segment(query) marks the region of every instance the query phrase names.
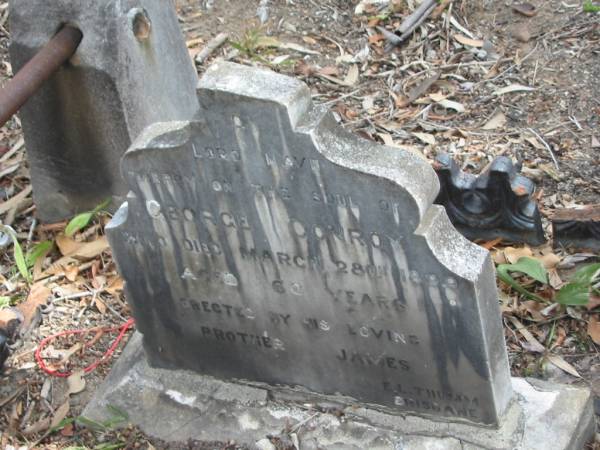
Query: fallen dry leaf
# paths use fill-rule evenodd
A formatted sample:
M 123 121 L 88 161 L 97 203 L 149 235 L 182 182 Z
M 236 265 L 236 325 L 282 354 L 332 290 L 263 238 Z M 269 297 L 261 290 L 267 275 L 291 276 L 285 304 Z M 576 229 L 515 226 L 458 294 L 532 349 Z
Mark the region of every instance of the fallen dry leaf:
M 94 241 L 85 243 L 74 252 L 64 256 L 52 264 L 42 275 L 50 274 L 60 270 L 64 270 L 69 264 L 78 262 L 77 259 L 93 259 L 109 249 L 109 245 L 105 236 L 102 236 Z
M 70 437 L 74 436 L 75 431 L 74 430 L 74 424 L 72 423 L 68 423 L 60 430 L 60 434 L 65 437 Z
M 482 129 L 487 130 L 494 130 L 499 128 L 503 128 L 506 125 L 507 121 L 506 117 L 503 112 L 499 111 L 491 117 L 488 121 L 482 128 Z
M 69 359 L 75 354 L 80 351 L 83 347 L 81 343 L 77 343 L 67 350 L 63 351 L 61 351 L 62 358 L 61 360 L 56 366 L 60 368 L 64 367 L 64 365 L 68 363 Z
M 597 345 L 600 345 L 600 321 L 598 320 L 598 316 L 590 316 L 588 323 L 587 333 Z
M 108 280 L 107 283 L 105 290 L 107 292 L 114 296 L 115 294 L 116 296 L 118 292 L 123 291 L 124 287 L 124 280 L 119 276 L 114 276 L 114 277 Z
M 459 113 L 461 113 L 465 112 L 465 108 L 464 105 L 458 102 L 447 99 L 444 99 L 439 101 L 436 103 L 447 109 L 451 109 Z
M 333 76 L 337 76 L 339 73 L 339 69 L 335 66 L 327 66 L 318 70 L 318 73 L 324 75 Z
M 33 285 L 26 300 L 17 306 L 23 315 L 23 329 L 27 330 L 37 313 L 39 307 L 46 304 L 48 298 L 51 294 L 51 290 L 42 282 Z
M 44 418 L 28 426 L 21 430 L 21 432 L 24 436 L 28 436 L 36 434 L 43 432 L 47 430 L 51 427 L 51 422 L 50 418 Z
M 295 65 L 295 70 L 298 75 L 309 76 L 313 76 L 318 71 L 318 67 L 314 65 L 310 64 L 303 60 L 301 60 Z
M 348 72 L 344 80 L 344 83 L 348 86 L 352 86 L 356 84 L 359 80 L 359 69 L 358 65 L 355 64 L 350 67 Z
M 68 237 L 63 234 L 57 236 L 55 240 L 60 252 L 64 256 L 71 254 L 75 252 L 85 244 L 84 242 L 78 242 Z
M 412 134 L 425 144 L 431 145 L 435 145 L 436 143 L 435 136 L 431 134 L 427 133 L 413 132 Z
M 537 258 L 543 265 L 546 269 L 552 269 L 557 267 L 561 260 L 560 257 L 553 253 L 548 253 L 546 254 Z
M 567 336 L 567 334 L 563 326 L 558 326 L 556 330 L 556 340 L 554 344 L 553 343 L 553 347 L 561 347 L 563 344 Z
M 370 36 L 369 36 L 368 40 L 370 44 L 375 44 L 381 41 L 385 40 L 385 36 L 382 34 L 375 34 Z
M 548 269 L 549 281 L 550 286 L 556 290 L 558 290 L 564 283 L 559 274 L 558 273 L 557 269 L 553 268 L 549 268 L 551 269 Z
M 492 250 L 492 258 L 496 265 L 504 264 L 508 263 L 508 262 L 505 255 L 503 250 Z
M 378 135 L 382 140 L 384 144 L 385 145 L 389 146 L 393 146 L 395 145 L 393 139 L 391 135 L 387 133 L 377 133 L 377 137 Z
M 518 332 L 526 339 L 528 345 L 524 345 L 523 341 L 521 344 L 525 350 L 537 353 L 545 353 L 546 349 L 517 318 L 513 316 L 509 316 L 509 319 Z
M 565 372 L 577 378 L 581 378 L 581 376 L 575 368 L 561 357 L 560 355 L 550 354 L 546 356 L 548 361 Z
M 510 264 L 514 264 L 522 257 L 533 257 L 532 249 L 526 246 L 521 248 L 510 247 L 506 247 L 503 251 L 504 255 L 506 259 Z
M 83 370 L 78 370 L 68 377 L 67 381 L 68 387 L 68 395 L 77 394 L 83 391 L 86 386 L 86 382 L 84 378 L 84 374 Z
M 94 304 L 95 306 L 102 315 L 106 314 L 106 313 L 108 309 L 105 303 L 99 297 L 95 297 L 94 300 Z
M 499 89 L 493 93 L 493 95 L 498 96 L 499 96 L 510 93 L 517 92 L 528 92 L 536 90 L 534 89 L 536 88 L 521 85 L 519 84 L 512 84 L 503 88 Z
M 544 309 L 544 304 L 531 300 L 521 302 L 521 304 L 524 308 L 531 316 L 532 319 L 537 322 L 545 320 L 546 318 L 541 312 L 542 309 Z
M 490 250 L 492 249 L 502 242 L 503 238 L 499 237 L 492 240 L 481 243 L 479 245 L 488 250 Z
M 293 50 L 294 51 L 305 54 L 314 55 L 320 55 L 319 51 L 314 51 L 300 45 L 293 43 L 280 43 L 282 44 L 275 46 L 281 49 Z
M 531 137 L 526 137 L 525 140 L 530 143 L 533 147 L 539 150 L 545 150 L 545 148 L 541 142 L 535 137 L 533 136 L 529 136 Z
M 52 419 L 50 426 L 50 428 L 52 428 L 56 427 L 66 418 L 68 414 L 70 409 L 69 401 L 68 399 L 58 408 L 57 408 Z
M 23 190 L 9 199 L 5 201 L 0 204 L 0 215 L 2 215 L 14 208 L 15 208 L 30 195 L 32 191 L 32 187 L 28 186 Z
M 460 34 L 456 34 L 452 37 L 461 44 L 468 46 L 475 47 L 479 48 L 484 46 L 484 40 L 472 39 L 466 36 Z

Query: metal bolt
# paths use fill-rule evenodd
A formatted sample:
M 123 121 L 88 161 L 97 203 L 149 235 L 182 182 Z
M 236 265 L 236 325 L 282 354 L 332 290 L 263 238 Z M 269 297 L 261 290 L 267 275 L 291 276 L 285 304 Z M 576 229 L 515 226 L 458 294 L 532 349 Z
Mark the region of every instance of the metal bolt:
M 139 41 L 143 41 L 147 40 L 150 36 L 152 27 L 152 24 L 146 9 L 134 8 L 129 12 L 128 16 L 130 17 L 132 29 L 134 35 Z

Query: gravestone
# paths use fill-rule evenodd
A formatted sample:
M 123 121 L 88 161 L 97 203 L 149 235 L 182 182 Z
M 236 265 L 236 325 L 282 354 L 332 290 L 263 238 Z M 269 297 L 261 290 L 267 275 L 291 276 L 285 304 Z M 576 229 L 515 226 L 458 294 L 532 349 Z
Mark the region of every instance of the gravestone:
M 37 214 L 43 221 L 56 221 L 92 209 L 111 196 L 118 208 L 128 190 L 119 170 L 120 158 L 136 136 L 148 125 L 161 121 L 190 119 L 198 112 L 198 103 L 191 93 L 197 82 L 197 76 L 188 53 L 172 2 L 163 0 L 10 0 L 11 59 L 15 73 L 66 23 L 82 30 L 83 39 L 76 53 L 27 103 L 19 112 L 24 131 Z
M 158 124 L 147 129 L 123 158 L 122 171 L 132 192 L 110 226 L 108 235 L 122 274 L 128 282 L 128 294 L 153 365 L 187 368 L 226 379 L 244 378 L 273 384 L 298 385 L 315 392 L 344 395 L 394 409 L 495 424 L 512 397 L 492 265 L 487 252 L 464 239 L 452 228 L 442 207 L 432 205 L 439 186 L 434 171 L 419 157 L 362 141 L 340 130 L 325 111 L 312 108 L 309 89 L 299 81 L 246 67 L 223 64 L 208 71 L 198 93 L 206 121 Z
M 206 438 L 252 443 L 293 419 L 303 425 L 314 419 L 288 405 L 316 398 L 328 405 L 355 405 L 342 411 L 349 423 L 333 426 L 334 416 L 318 416 L 329 424 L 314 425 L 315 443 L 343 448 L 424 448 L 418 444 L 397 447 L 410 434 L 459 438 L 500 448 L 516 448 L 524 431 L 541 422 L 535 412 L 541 403 L 518 403 L 536 389 L 524 381 L 520 385 L 510 379 L 492 264 L 488 252 L 464 239 L 452 226 L 442 206 L 433 205 L 439 188 L 437 176 L 427 162 L 414 154 L 357 138 L 343 131 L 325 109 L 313 107 L 308 86 L 291 78 L 252 68 L 223 62 L 209 68 L 197 89 L 203 120 L 154 124 L 143 132 L 123 157 L 122 172 L 131 192 L 106 229 L 144 345 L 148 366 L 137 336 L 85 414 L 99 418 L 101 405 L 118 404 L 153 434 L 169 439 Z M 568 396 L 574 411 L 589 410 L 589 394 L 545 394 L 546 412 L 554 412 Z M 582 421 L 576 412 L 568 431 L 580 430 L 578 442 L 589 436 L 589 414 Z M 463 448 L 455 438 L 440 448 Z M 357 424 L 349 418 L 359 415 L 371 425 Z M 290 400 L 273 407 L 273 399 Z

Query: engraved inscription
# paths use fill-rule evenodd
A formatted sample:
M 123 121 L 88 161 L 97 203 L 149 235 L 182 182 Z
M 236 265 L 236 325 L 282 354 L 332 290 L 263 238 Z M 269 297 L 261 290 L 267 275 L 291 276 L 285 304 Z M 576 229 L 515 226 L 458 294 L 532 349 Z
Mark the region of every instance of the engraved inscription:
M 201 94 L 202 120 L 157 125 L 144 132 L 123 159 L 122 170 L 129 185 L 128 206 L 117 213 L 108 232 L 118 265 L 128 283 L 129 299 L 143 332 L 148 354 L 162 366 L 197 370 L 216 377 L 295 386 L 325 394 L 340 394 L 405 413 L 411 411 L 496 425 L 511 386 L 503 359 L 502 334 L 493 287 L 486 251 L 462 239 L 450 225 L 442 209 L 431 204 L 436 195 L 437 176 L 425 162 L 406 151 L 386 149 L 333 128 L 334 120 L 318 111 L 311 111 L 309 91 L 293 80 L 281 80 L 237 66 L 218 77 L 212 68 L 204 75 L 212 80 Z

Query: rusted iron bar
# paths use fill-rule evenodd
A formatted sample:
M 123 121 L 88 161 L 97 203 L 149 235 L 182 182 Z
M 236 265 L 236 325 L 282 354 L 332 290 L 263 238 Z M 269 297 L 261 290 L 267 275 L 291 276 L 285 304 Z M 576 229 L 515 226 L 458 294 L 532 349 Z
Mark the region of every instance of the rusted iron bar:
M 70 26 L 65 26 L 13 77 L 0 92 L 0 126 L 4 125 L 27 101 L 42 85 L 48 79 L 75 53 L 83 37 L 82 31 Z

